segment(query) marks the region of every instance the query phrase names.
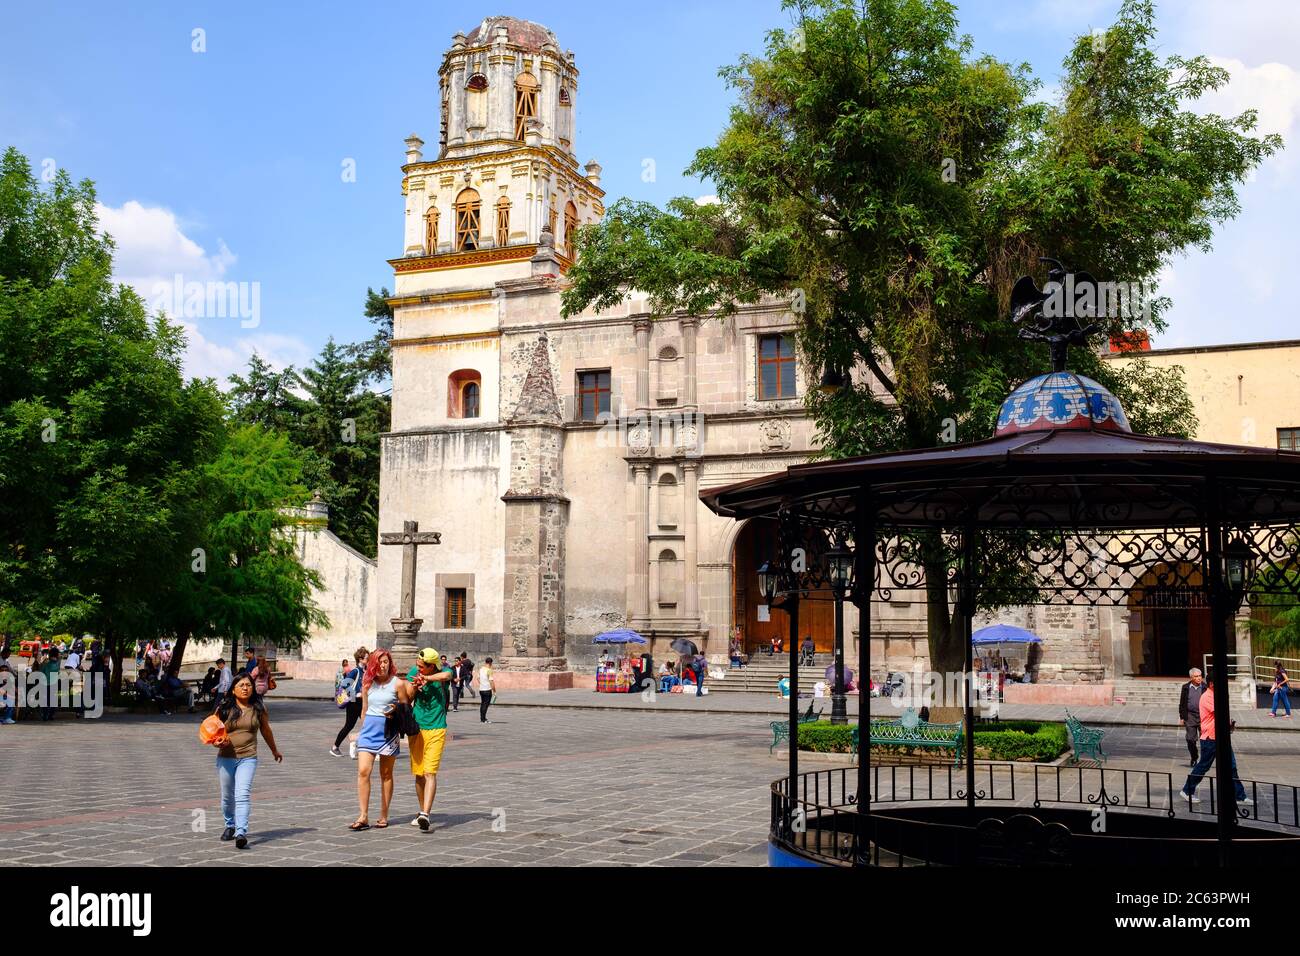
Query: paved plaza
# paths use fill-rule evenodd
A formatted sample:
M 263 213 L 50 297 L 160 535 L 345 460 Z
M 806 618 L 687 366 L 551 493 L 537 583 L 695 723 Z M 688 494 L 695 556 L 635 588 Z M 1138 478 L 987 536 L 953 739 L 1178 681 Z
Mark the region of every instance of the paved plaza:
M 414 813 L 414 791 L 405 755 L 398 760 L 392 827 L 353 834 L 345 828 L 356 817 L 355 762 L 327 754 L 341 717 L 328 701 L 280 700 L 271 702 L 276 738 L 287 758 L 277 766 L 262 747 L 254 794 L 250 848 L 242 853 L 216 839 L 222 828 L 212 750 L 197 742 L 198 715 L 110 715 L 98 720 L 25 721 L 0 730 L 6 772 L 0 780 L 0 861 L 6 864 L 206 866 L 242 862 L 277 865 L 403 864 L 452 866 L 577 865 L 763 866 L 769 807 L 767 785 L 784 772 L 784 760 L 768 754 L 768 713 L 718 713 L 512 705 L 493 709 L 491 724 L 481 725 L 474 705 L 450 715 L 451 738 L 440 775 L 433 830 L 427 835 L 408 825 Z M 1186 773 L 1186 754 L 1178 729 L 1119 725 L 1107 728 L 1108 768 Z M 1284 731 L 1249 731 L 1234 737 L 1243 778 L 1300 784 L 1300 738 Z M 378 820 L 377 786 L 370 819 Z M 807 770 L 827 767 L 809 760 Z

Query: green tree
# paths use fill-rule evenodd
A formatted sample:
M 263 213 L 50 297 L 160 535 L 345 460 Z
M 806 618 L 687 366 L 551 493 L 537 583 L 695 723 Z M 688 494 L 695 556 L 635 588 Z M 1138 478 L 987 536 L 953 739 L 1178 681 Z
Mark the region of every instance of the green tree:
M 0 163 L 0 602 L 17 608 L 43 631 L 90 629 L 104 638 L 121 674 L 122 654 L 136 639 L 156 634 L 157 611 L 153 598 L 159 583 L 177 565 L 182 543 L 173 520 L 186 503 L 175 494 L 184 487 L 184 476 L 210 457 L 223 432 L 222 402 L 212 381 L 184 381 L 181 371 L 182 331 L 162 316 L 151 319 L 136 293 L 112 282 L 112 240 L 97 234 L 92 183 L 75 184 L 61 171 L 47 191 L 40 188 L 24 156 L 10 148 Z
M 391 346 L 393 330 L 393 311 L 387 300 L 392 296 L 385 286 L 378 293 L 368 287 L 363 313 L 376 327 L 375 333 L 370 339 L 347 346 L 345 352 L 362 371 L 365 383 L 378 383 L 390 379 L 392 374 Z
M 304 394 L 301 416 L 292 438 L 312 453 L 306 476 L 311 487 L 320 490 L 323 498 L 330 506 L 330 528 L 339 538 L 367 556 L 375 557 L 378 543 L 379 435 L 390 423 L 390 399 L 366 389 L 367 373 L 363 367 L 348 357 L 347 350 L 330 339 L 314 363 L 298 374 L 298 383 Z
M 235 661 L 240 641 L 255 640 L 282 648 L 300 647 L 314 626 L 328 626 L 328 619 L 314 602 L 313 591 L 324 587 L 320 574 L 300 564 L 293 532 L 300 520 L 292 511 L 304 502 L 308 491 L 301 483 L 307 454 L 286 437 L 253 424 L 233 427 L 219 453 L 199 471 L 195 484 L 189 543 L 194 546 L 172 578 L 172 587 L 159 603 L 167 609 L 169 632 L 177 637 L 170 664 L 173 674 L 179 670 L 189 638 L 230 638 Z
M 277 373 L 256 351 L 249 359 L 246 377 L 235 374 L 229 377 L 230 388 L 226 394 L 233 421 L 246 424 L 256 424 L 279 430 L 291 430 L 302 415 L 302 400 L 292 392 L 298 380 L 291 366 Z
M 1191 113 L 1185 102 L 1225 83 L 1229 76 L 1202 57 L 1160 59 L 1154 52 L 1154 9 L 1146 0 L 1126 0 L 1108 31 L 1079 38 L 1066 59 L 1058 103 L 1035 102 L 1038 84 L 1027 67 L 974 55 L 947 0 L 786 0 L 797 29 L 770 31 L 763 57 L 747 56 L 721 73 L 738 93 L 729 121 L 715 144 L 700 150 L 687 172 L 708 179 L 720 200 L 713 206 L 678 197 L 665 210 L 621 199 L 602 222 L 580 230 L 579 257 L 563 299 L 565 313 L 614 305 L 633 287 L 645 291 L 655 313 L 726 314 L 768 295 L 788 297 L 799 316 L 799 344 L 810 365 L 859 369 L 851 386 L 830 397 L 816 393 L 809 399 L 826 454 L 834 457 L 937 444 L 950 421 L 960 441 L 989 436 L 1000 401 L 1015 383 L 1045 368 L 1042 347 L 1021 340 L 1007 319 L 1010 288 L 1019 275 L 1039 271 L 1038 257 L 1050 254 L 1105 281 L 1151 282 L 1176 252 L 1209 246 L 1215 226 L 1236 214 L 1238 184 L 1282 143 L 1276 136 L 1253 138 L 1254 111 L 1228 118 Z M 1080 348 L 1072 365 L 1134 399 L 1141 376 L 1157 381 L 1159 404 L 1132 409 L 1143 426 L 1164 434 L 1195 427 L 1180 376 L 1134 365 L 1110 365 Z M 936 670 L 959 671 L 965 652 L 942 586 L 952 555 L 931 541 L 926 547 L 930 657 Z M 1147 308 L 1110 316 L 1107 333 L 1162 329 L 1167 301 L 1152 297 Z

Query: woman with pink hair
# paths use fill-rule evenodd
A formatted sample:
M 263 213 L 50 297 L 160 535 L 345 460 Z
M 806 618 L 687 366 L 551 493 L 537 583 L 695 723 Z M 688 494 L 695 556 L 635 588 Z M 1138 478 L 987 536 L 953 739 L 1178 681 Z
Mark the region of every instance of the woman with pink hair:
M 399 700 L 408 700 L 412 692 L 409 683 L 396 675 L 390 651 L 377 648 L 367 658 L 362 684 L 362 712 L 365 716 L 358 744 L 358 795 L 360 812 L 358 818 L 348 829 L 358 831 L 371 828 L 368 818 L 372 768 L 378 759 L 381 779 L 381 816 L 374 827 L 386 829 L 393 790 L 393 768 L 400 749 L 400 737 L 397 728 L 388 719 Z

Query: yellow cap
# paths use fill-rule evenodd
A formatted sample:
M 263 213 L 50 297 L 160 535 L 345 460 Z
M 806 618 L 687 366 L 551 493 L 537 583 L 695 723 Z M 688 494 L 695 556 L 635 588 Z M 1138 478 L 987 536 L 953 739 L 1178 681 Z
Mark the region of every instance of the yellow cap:
M 418 659 L 422 662 L 428 664 L 438 664 L 440 660 L 440 655 L 435 649 L 427 647 L 420 650 L 418 654 Z

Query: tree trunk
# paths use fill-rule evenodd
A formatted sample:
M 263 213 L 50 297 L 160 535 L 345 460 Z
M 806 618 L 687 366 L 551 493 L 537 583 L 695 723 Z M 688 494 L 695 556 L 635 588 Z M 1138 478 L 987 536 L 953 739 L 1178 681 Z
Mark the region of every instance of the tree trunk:
M 104 644 L 110 655 L 112 662 L 112 672 L 110 682 L 110 701 L 121 694 L 123 674 L 123 666 L 124 654 L 115 637 L 111 632 L 104 632 Z
M 178 675 L 184 656 L 188 641 L 191 635 L 189 629 L 180 629 L 173 647 L 168 669 L 168 675 Z
M 948 585 L 949 564 L 943 551 L 942 543 L 936 535 L 923 542 L 922 559 L 925 573 L 927 606 L 927 632 L 931 671 L 939 676 L 934 706 L 930 708 L 930 721 L 937 723 L 952 723 L 962 719 L 963 709 L 960 700 L 953 700 L 948 691 L 958 685 L 952 676 L 964 672 L 965 658 L 961 620 L 953 616 L 949 602 Z

